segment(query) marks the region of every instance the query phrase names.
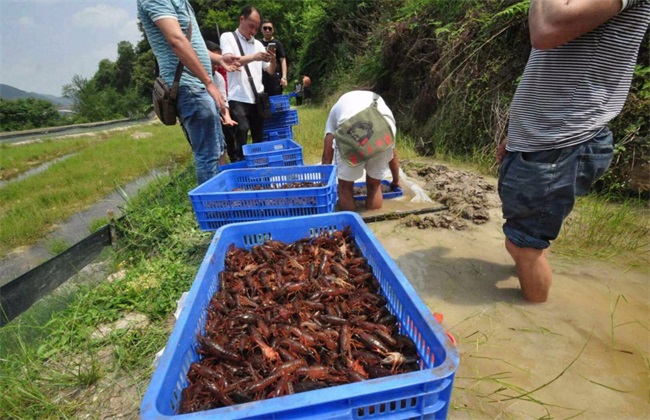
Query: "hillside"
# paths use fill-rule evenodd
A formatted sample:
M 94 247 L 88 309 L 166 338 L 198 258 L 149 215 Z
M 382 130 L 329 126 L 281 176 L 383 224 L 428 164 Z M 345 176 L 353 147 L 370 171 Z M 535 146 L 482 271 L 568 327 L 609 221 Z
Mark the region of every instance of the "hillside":
M 32 98 L 46 100 L 51 102 L 58 106 L 70 106 L 71 103 L 68 99 L 51 95 L 35 93 L 36 92 L 27 92 L 9 85 L 0 84 L 0 97 L 7 99 L 15 99 Z

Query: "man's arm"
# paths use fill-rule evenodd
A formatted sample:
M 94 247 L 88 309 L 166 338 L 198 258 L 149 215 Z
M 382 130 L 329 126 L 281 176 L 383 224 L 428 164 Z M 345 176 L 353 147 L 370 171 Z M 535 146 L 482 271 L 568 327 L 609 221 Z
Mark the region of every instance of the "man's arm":
M 551 49 L 564 44 L 591 31 L 619 13 L 623 5 L 622 0 L 531 0 L 529 15 L 530 36 L 532 46 L 537 49 Z
M 239 61 L 240 57 L 232 55 L 230 55 L 226 58 L 220 54 L 211 51 L 207 51 L 209 52 L 210 59 L 212 63 L 219 65 L 227 71 L 236 71 L 240 69 L 240 65 Z
M 282 56 L 281 61 L 282 75 L 281 84 L 284 88 L 285 87 L 287 86 L 287 69 L 286 58 Z
M 266 53 L 271 55 L 271 60 L 270 58 L 269 64 L 266 69 L 266 72 L 271 75 L 275 75 L 277 67 L 276 53 L 272 50 L 271 51 Z
M 327 133 L 324 139 L 324 145 L 322 157 L 321 162 L 323 164 L 332 164 L 334 152 L 333 147 L 333 143 L 334 137 L 332 133 Z
M 389 161 L 388 165 L 391 172 L 392 177 L 391 188 L 401 188 L 399 176 L 399 162 L 397 154 L 397 149 L 393 147 L 393 158 Z
M 220 111 L 224 113 L 225 105 L 225 101 L 218 88 L 214 85 L 212 77 L 206 71 L 188 39 L 183 32 L 178 21 L 172 18 L 162 18 L 155 21 L 155 23 L 160 30 L 173 51 L 179 59 L 183 65 L 205 85 L 208 92 L 214 99 Z M 193 31 L 199 29 L 193 27 Z

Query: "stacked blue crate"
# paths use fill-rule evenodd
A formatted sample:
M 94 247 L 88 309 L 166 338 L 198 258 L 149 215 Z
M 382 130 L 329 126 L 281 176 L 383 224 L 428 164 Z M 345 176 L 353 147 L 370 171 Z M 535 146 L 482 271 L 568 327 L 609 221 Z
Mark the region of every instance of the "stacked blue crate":
M 297 110 L 290 110 L 290 99 L 289 95 L 278 95 L 270 97 L 272 116 L 269 120 L 265 120 L 264 127 L 263 141 L 293 140 L 292 126 L 298 124 Z

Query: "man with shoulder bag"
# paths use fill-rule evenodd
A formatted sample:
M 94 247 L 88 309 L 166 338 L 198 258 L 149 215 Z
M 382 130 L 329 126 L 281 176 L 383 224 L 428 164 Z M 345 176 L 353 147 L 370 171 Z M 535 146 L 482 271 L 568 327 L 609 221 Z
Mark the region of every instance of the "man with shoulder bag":
M 154 100 L 158 94 L 164 97 L 157 104 L 157 114 L 163 123 L 173 125 L 177 117 L 193 151 L 198 183 L 203 183 L 217 174 L 219 165 L 225 163 L 225 146 L 220 117 L 225 111 L 225 100 L 213 81 L 211 74 L 212 63 L 218 63 L 231 72 L 239 68 L 238 55 L 224 57 L 208 51 L 197 23 L 196 18 L 188 0 L 137 0 L 138 16 L 148 41 L 151 46 L 159 67 L 160 76 L 154 84 Z
M 275 51 L 271 49 L 267 51 L 259 40 L 255 40 L 255 35 L 259 29 L 261 20 L 258 10 L 251 6 L 247 6 L 242 9 L 238 29 L 233 32 L 222 33 L 220 43 L 224 59 L 233 56 L 240 56 L 239 60 L 244 71 L 228 73 L 229 99 L 229 104 L 231 116 L 238 124 L 235 130 L 235 144 L 227 150 L 235 150 L 235 155 L 230 157 L 232 163 L 243 159 L 243 147 L 247 142 L 248 131 L 250 131 L 253 142 L 257 143 L 263 140 L 264 119 L 270 117 L 270 103 L 262 82 L 262 72 L 266 71 L 269 74 L 275 74 L 276 68 Z
M 390 170 L 392 176 L 391 189 L 400 188 L 399 171 L 399 163 L 395 148 L 396 125 L 393 113 L 379 95 L 371 91 L 355 90 L 342 95 L 330 111 L 326 125 L 322 160 L 322 164 L 330 164 L 334 162 L 337 166 L 338 190 L 338 203 L 341 210 L 356 211 L 356 205 L 354 197 L 354 182 L 362 177 L 365 169 L 366 177 L 366 209 L 371 210 L 380 209 L 383 204 L 383 194 L 381 190 L 381 182 Z

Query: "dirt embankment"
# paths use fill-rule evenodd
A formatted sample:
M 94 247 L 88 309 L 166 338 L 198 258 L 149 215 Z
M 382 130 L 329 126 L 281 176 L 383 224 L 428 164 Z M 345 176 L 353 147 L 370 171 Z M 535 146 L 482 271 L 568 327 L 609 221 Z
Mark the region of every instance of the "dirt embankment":
M 495 183 L 473 173 L 450 168 L 444 165 L 436 164 L 423 165 L 419 164 L 405 163 L 403 169 L 407 175 L 424 183 L 424 188 L 432 199 L 447 206 L 449 210 L 422 217 L 415 216 L 404 219 L 403 224 L 409 227 L 417 227 L 421 229 L 434 228 L 440 228 L 458 230 L 465 230 L 471 224 L 481 225 L 487 222 L 490 218 L 490 209 L 500 206 L 500 202 L 496 189 Z

